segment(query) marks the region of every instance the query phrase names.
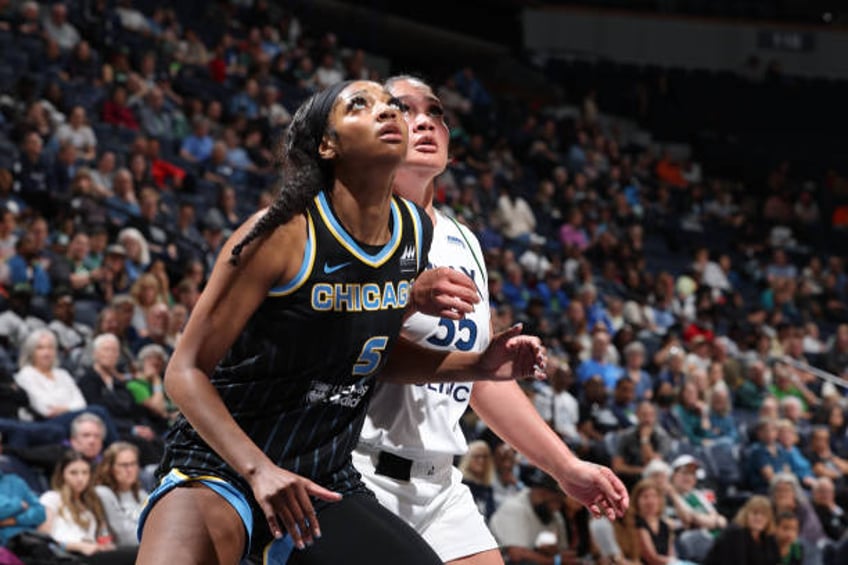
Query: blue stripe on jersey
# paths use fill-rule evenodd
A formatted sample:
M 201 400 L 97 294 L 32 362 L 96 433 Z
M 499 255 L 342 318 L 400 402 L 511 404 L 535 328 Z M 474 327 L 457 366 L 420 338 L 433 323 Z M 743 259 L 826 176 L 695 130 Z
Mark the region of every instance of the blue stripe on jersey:
M 409 201 L 402 199 L 405 205 L 406 205 L 413 220 L 413 224 L 417 249 L 416 260 L 417 258 L 417 271 L 421 270 L 423 242 L 422 238 L 423 238 L 420 215 L 417 207 Z
M 381 266 L 396 250 L 401 240 L 402 232 L 402 221 L 395 199 L 391 200 L 391 209 L 393 224 L 393 232 L 390 241 L 376 254 L 370 254 L 363 250 L 355 240 L 349 235 L 341 224 L 337 221 L 327 200 L 326 193 L 322 190 L 315 199 L 317 209 L 328 229 L 343 247 L 365 264 L 375 268 Z
M 271 288 L 268 293 L 271 296 L 284 296 L 293 293 L 304 283 L 311 273 L 314 263 L 316 253 L 315 230 L 311 215 L 307 210 L 307 239 L 303 258 L 300 269 L 293 279 L 286 284 Z

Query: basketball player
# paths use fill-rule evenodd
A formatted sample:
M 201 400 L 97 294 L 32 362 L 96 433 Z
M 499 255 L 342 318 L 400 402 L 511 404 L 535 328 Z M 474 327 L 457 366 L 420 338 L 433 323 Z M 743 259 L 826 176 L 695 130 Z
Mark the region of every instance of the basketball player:
M 455 456 L 463 454 L 468 447 L 458 422 L 469 404 L 499 436 L 522 452 L 531 462 L 554 476 L 567 493 L 589 507 L 595 515 L 622 516 L 628 504 L 627 490 L 609 469 L 578 460 L 543 420 L 515 382 L 468 382 L 467 378 L 454 383 L 426 384 L 427 376 L 422 371 L 418 386 L 379 382 L 369 410 L 358 447 L 354 454 L 354 464 L 383 504 L 411 524 L 425 538 L 446 563 L 503 564 L 496 541 L 489 532 L 459 471 L 451 466 Z M 387 89 L 404 103 L 410 137 L 407 158 L 395 174 L 395 192 L 422 206 L 435 224 L 429 259 L 434 267 L 449 267 L 470 275 L 482 299 L 472 313 L 459 321 L 415 313 L 405 322 L 402 335 L 426 347 L 442 350 L 481 351 L 488 345 L 491 333 L 487 274 L 479 244 L 471 231 L 433 208 L 434 178 L 446 168 L 449 135 L 440 101 L 425 82 L 405 75 L 387 80 Z
M 391 195 L 391 178 L 406 152 L 407 130 L 396 101 L 377 83 L 359 81 L 335 85 L 312 97 L 297 111 L 287 134 L 283 186 L 276 202 L 241 225 L 225 246 L 168 367 L 164 384 L 183 415 L 168 433 L 158 488 L 151 494 L 140 521 L 141 541 L 138 563 L 238 563 L 250 546 L 271 563 L 438 563 L 438 559 L 415 531 L 382 507 L 360 481 L 350 462 L 377 371 L 383 368 L 396 378 L 404 378 L 417 363 L 434 370 L 444 379 L 469 369 L 482 378 L 512 378 L 536 373 L 544 364 L 544 352 L 538 341 L 509 330 L 485 354 L 433 355 L 423 349 L 386 364 L 408 305 L 457 317 L 470 308 L 470 289 L 458 289 L 460 278 L 445 274 L 452 282 L 411 286 L 411 281 L 423 267 L 432 230 L 431 220 L 412 204 Z

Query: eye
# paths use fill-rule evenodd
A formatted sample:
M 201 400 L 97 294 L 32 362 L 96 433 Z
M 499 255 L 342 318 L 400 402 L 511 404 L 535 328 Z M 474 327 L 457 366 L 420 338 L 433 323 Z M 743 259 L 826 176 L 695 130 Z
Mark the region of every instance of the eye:
M 406 112 L 409 110 L 409 106 L 396 97 L 391 97 L 388 101 L 388 105 L 396 108 L 402 112 Z
M 348 103 L 348 110 L 358 110 L 366 108 L 368 106 L 368 102 L 366 98 L 362 96 L 353 96 Z
M 428 114 L 433 117 L 438 118 L 442 118 L 445 114 L 444 110 L 441 105 L 435 104 L 430 106 L 428 110 Z

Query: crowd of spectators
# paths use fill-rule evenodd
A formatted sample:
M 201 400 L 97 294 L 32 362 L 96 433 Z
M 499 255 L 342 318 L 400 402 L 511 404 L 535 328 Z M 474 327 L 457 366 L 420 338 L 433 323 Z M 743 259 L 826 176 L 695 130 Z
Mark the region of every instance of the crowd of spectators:
M 611 466 L 632 490 L 631 512 L 618 524 L 595 520 L 469 414 L 465 425 L 471 448 L 459 467 L 511 563 L 572 563 L 588 555 L 602 562 L 660 562 L 677 554 L 691 561 L 714 562 L 740 544 L 714 541 L 750 529 L 755 544 L 772 542 L 784 563 L 811 563 L 834 556 L 848 524 L 848 443 L 845 394 L 838 382 L 848 369 L 848 279 L 843 258 L 816 246 L 830 226 L 817 204 L 817 183 L 794 178 L 788 162 L 762 173 L 762 186 L 751 192 L 736 179 L 710 177 L 710 163 L 650 144 L 603 109 L 592 91 L 569 113 L 560 108 L 507 107 L 493 87 L 465 67 L 436 82 L 451 131 L 453 160 L 436 185 L 436 205 L 474 229 L 484 249 L 495 330 L 523 321 L 526 333 L 542 336 L 551 357 L 548 382 L 525 386 L 540 413 L 579 456 Z M 131 530 L 175 410 L 162 390 L 164 368 L 224 241 L 246 216 L 271 201 L 276 180 L 274 145 L 297 107 L 310 93 L 346 78 L 381 78 L 364 51 L 340 45 L 332 33 L 309 32 L 294 15 L 265 0 L 215 1 L 197 19 L 185 20 L 163 2 L 0 2 L 0 80 L 11 86 L 0 101 L 0 430 L 4 436 L 0 495 L 11 497 L 10 512 L 0 515 L 0 541 L 37 526 L 78 553 L 122 559 L 121 547 L 135 544 Z M 835 375 L 837 384 L 821 379 L 808 364 Z M 72 470 L 99 466 L 83 478 Z

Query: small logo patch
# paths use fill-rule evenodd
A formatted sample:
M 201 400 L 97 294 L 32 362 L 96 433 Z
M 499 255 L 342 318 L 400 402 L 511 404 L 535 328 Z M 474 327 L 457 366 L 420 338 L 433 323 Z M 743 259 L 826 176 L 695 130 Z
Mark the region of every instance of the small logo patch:
M 463 249 L 467 247 L 466 246 L 464 242 L 459 238 L 455 236 L 449 235 L 448 234 L 447 239 L 448 243 L 451 244 L 457 245 L 463 248 Z
M 331 266 L 325 262 L 323 269 L 324 273 L 329 275 L 350 265 L 352 263 L 350 261 Z
M 417 269 L 417 265 L 416 250 L 414 245 L 411 244 L 406 246 L 400 258 L 400 268 L 401 272 L 415 272 Z

